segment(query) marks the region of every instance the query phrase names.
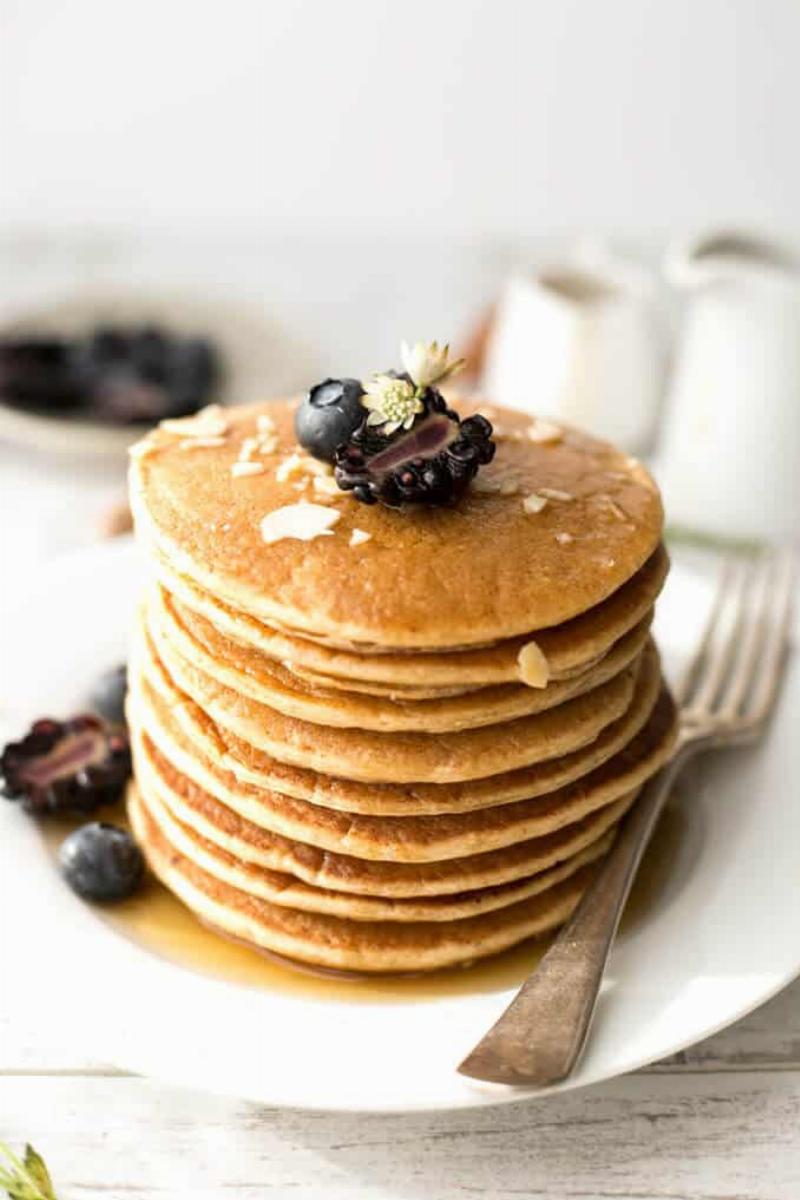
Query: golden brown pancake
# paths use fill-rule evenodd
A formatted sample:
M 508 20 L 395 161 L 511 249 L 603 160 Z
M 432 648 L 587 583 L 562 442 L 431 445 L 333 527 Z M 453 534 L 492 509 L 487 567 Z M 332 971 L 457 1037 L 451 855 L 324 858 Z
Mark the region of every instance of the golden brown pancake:
M 402 701 L 335 691 L 303 683 L 291 672 L 261 652 L 221 635 L 206 619 L 184 607 L 161 588 L 150 593 L 144 619 L 163 658 L 172 665 L 173 653 L 236 693 L 289 716 L 316 724 L 390 732 L 417 730 L 430 734 L 494 725 L 544 711 L 607 682 L 638 657 L 648 637 L 650 614 L 620 639 L 596 665 L 569 679 L 536 689 L 514 684 L 483 688 L 453 697 L 414 701 Z
M 635 798 L 635 790 L 549 833 L 494 850 L 481 851 L 464 857 L 422 862 L 404 862 L 365 858 L 348 852 L 345 847 L 336 852 L 282 835 L 250 821 L 175 770 L 147 739 L 139 739 L 134 747 L 137 785 L 146 804 L 153 794 L 178 820 L 241 859 L 284 872 L 321 887 L 367 895 L 403 897 L 446 894 L 473 890 L 532 876 L 555 865 L 588 846 L 618 822 Z
M 443 784 L 401 784 L 367 783 L 335 778 L 277 762 L 213 723 L 202 710 L 171 684 L 166 674 L 155 670 L 156 687 L 139 675 L 131 675 L 129 703 L 133 707 L 140 697 L 140 713 L 131 707 L 130 722 L 142 725 L 167 755 L 191 768 L 191 760 L 212 760 L 239 781 L 344 812 L 404 816 L 469 811 L 544 795 L 583 777 L 629 744 L 649 721 L 662 687 L 658 657 L 652 644 L 646 649 L 630 707 L 589 745 L 563 757 L 485 779 Z
M 402 695 L 406 700 L 458 693 L 473 688 L 519 681 L 519 654 L 531 637 L 514 638 L 486 648 L 449 653 L 393 653 L 376 646 L 373 653 L 339 650 L 275 630 L 226 604 L 173 571 L 154 553 L 156 572 L 167 590 L 185 605 L 210 621 L 220 632 L 271 657 L 305 679 L 320 686 L 369 691 L 381 695 Z M 650 612 L 666 577 L 669 563 L 664 547 L 660 545 L 639 571 L 600 605 L 559 626 L 538 631 L 534 639 L 548 661 L 551 679 L 567 678 L 598 661 L 610 647 Z
M 470 488 L 454 508 L 392 510 L 359 504 L 349 493 L 329 499 L 340 515 L 331 535 L 303 541 L 288 538 L 266 545 L 260 532 L 264 516 L 301 498 L 290 478 L 280 483 L 275 470 L 295 448 L 292 401 L 230 410 L 225 436 L 210 443 L 158 429 L 138 448 L 131 467 L 131 498 L 138 529 L 174 570 L 224 602 L 267 624 L 339 640 L 388 647 L 447 648 L 487 644 L 565 622 L 605 601 L 640 569 L 659 545 L 663 518 L 657 489 L 642 467 L 607 444 L 570 429 L 554 444 L 535 443 L 525 435 L 532 421 L 521 413 L 482 406 L 520 440 L 500 440 L 495 461 L 482 472 L 483 485 L 512 480 L 519 490 L 511 495 Z M 263 457 L 264 473 L 240 479 L 230 473 L 245 438 L 256 436 L 259 415 L 270 415 L 276 427 L 276 451 Z M 544 490 L 552 497 L 539 513 L 525 511 L 524 497 Z M 361 547 L 350 544 L 354 529 L 370 536 Z
M 355 921 L 276 905 L 231 886 L 207 873 L 172 847 L 143 808 L 134 801 L 130 807 L 131 822 L 154 873 L 199 919 L 228 935 L 293 960 L 322 967 L 363 972 L 395 972 L 424 971 L 471 961 L 498 952 L 527 938 L 542 934 L 568 920 L 593 876 L 593 865 L 585 867 L 543 893 L 488 913 L 446 922 Z
M 132 709 L 132 738 L 139 772 L 151 765 L 177 790 L 176 774 L 184 774 L 229 809 L 262 828 L 305 843 L 371 860 L 393 862 L 434 862 L 488 851 L 543 835 L 570 824 L 640 787 L 663 763 L 672 751 L 675 723 L 672 703 L 665 692 L 650 721 L 628 746 L 588 775 L 550 794 L 480 810 L 432 816 L 373 816 L 345 813 L 242 783 L 214 762 L 178 749 L 176 743 L 144 715 L 141 725 L 136 704 Z
M 600 687 L 545 712 L 479 729 L 432 735 L 418 732 L 389 733 L 315 725 L 286 716 L 241 695 L 213 679 L 161 643 L 157 653 L 146 633 L 134 649 L 134 670 L 141 668 L 149 677 L 154 674 L 151 661 L 158 657 L 176 686 L 205 711 L 215 723 L 282 762 L 349 779 L 388 782 L 450 782 L 485 777 L 564 755 L 590 743 L 630 706 L 640 662 L 636 662 Z
M 265 868 L 231 853 L 176 818 L 151 791 L 146 804 L 140 794 L 129 797 L 129 803 L 138 804 L 154 822 L 162 836 L 177 851 L 209 874 L 240 890 L 282 906 L 357 920 L 421 921 L 448 921 L 491 911 L 543 892 L 604 855 L 613 843 L 614 829 L 609 831 L 585 848 L 556 866 L 530 877 L 499 886 L 442 896 L 400 899 L 358 895 L 315 887 L 286 873 Z

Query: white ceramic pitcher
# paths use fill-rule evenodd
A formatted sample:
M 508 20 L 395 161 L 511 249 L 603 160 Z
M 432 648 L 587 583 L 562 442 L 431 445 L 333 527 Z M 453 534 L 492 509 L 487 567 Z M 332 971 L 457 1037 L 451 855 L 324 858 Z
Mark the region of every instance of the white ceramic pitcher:
M 721 232 L 678 243 L 667 253 L 666 272 L 672 283 L 687 294 L 687 304 L 668 401 L 659 473 L 671 522 L 717 534 L 794 541 L 800 532 L 800 263 L 788 247 L 742 234 Z
M 536 272 L 520 272 L 508 281 L 499 302 L 488 343 L 482 384 L 486 394 L 500 403 L 579 425 L 632 451 L 647 450 L 653 436 L 663 385 L 664 349 L 658 301 L 653 279 L 648 273 L 600 248 Z

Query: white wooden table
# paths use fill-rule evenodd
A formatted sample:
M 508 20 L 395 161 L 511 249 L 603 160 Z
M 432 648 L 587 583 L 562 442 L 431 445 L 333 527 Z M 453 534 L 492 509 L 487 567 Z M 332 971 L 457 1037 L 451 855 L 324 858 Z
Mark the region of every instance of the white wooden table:
M 0 1137 L 17 1144 L 30 1138 L 46 1155 L 65 1200 L 164 1198 L 171 1200 L 250 1200 L 265 1196 L 313 1200 L 518 1200 L 522 1197 L 593 1200 L 796 1200 L 800 1193 L 800 983 L 733 1028 L 658 1066 L 587 1090 L 495 1110 L 409 1117 L 303 1115 L 176 1089 L 80 1059 L 48 1041 L 47 1029 L 0 1029 Z M 10 986 L 8 964 L 3 964 L 4 986 Z
M 172 1088 L 82 1058 L 45 1028 L 0 1027 L 0 1139 L 16 1145 L 31 1139 L 50 1162 L 61 1200 L 164 1198 L 168 1200 L 248 1200 L 266 1196 L 303 1200 L 508 1200 L 536 1196 L 551 1200 L 797 1200 L 800 1196 L 800 982 L 741 1023 L 668 1062 L 588 1090 L 499 1109 L 406 1118 L 308 1115 L 261 1109 L 253 1105 Z M 121 480 L 103 471 L 75 476 L 66 467 L 50 470 L 0 445 L 0 588 L 7 599 L 19 573 L 63 549 L 89 541 L 101 508 L 121 491 Z M 50 282 L 63 290 L 90 277 L 92 284 L 156 278 L 144 258 L 113 244 L 71 248 L 17 244 L 0 250 L 5 285 L 16 282 L 18 295 L 41 300 Z M 257 279 L 274 281 L 277 267 L 289 278 L 295 275 L 275 250 L 244 254 L 254 291 Z M 463 265 L 449 278 L 460 316 L 476 306 L 477 292 L 465 290 Z M 509 255 L 498 252 L 491 261 L 475 259 L 475 287 L 504 268 Z M 319 305 L 314 336 L 326 325 L 330 359 L 337 340 L 325 323 L 332 309 Z M 24 964 L 0 963 L 0 987 L 11 987 Z M 184 277 L 200 257 L 187 251 L 180 271 Z M 103 1005 L 102 974 L 98 973 L 97 1004 Z M 372 339 L 376 345 L 383 335 L 373 320 Z M 433 306 L 449 304 L 443 288 Z M 53 980 L 53 1005 L 58 1005 L 58 980 Z M 20 914 L 0 913 L 0 920 L 18 919 Z

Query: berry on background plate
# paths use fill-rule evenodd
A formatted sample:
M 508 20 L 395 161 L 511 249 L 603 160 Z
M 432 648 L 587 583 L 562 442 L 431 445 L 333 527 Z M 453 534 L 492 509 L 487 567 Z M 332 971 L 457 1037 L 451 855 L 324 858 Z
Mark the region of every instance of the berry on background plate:
M 56 336 L 10 335 L 0 338 L 0 400 L 12 407 L 47 415 L 75 411 L 112 424 L 152 423 L 193 413 L 209 401 L 218 386 L 222 373 L 219 353 L 207 338 L 178 336 L 156 325 L 136 327 L 99 325 L 83 337 L 70 339 Z

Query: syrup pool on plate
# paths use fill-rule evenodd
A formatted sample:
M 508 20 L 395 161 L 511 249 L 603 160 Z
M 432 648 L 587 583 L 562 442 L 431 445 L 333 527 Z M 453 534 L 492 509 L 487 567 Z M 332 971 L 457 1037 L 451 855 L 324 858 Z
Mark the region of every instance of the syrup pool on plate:
M 449 995 L 502 992 L 519 986 L 544 955 L 553 940 L 548 937 L 531 940 L 470 966 L 460 966 L 415 976 L 368 976 L 340 975 L 296 967 L 274 956 L 254 950 L 204 926 L 160 883 L 148 875 L 145 886 L 134 896 L 119 903 L 94 908 L 98 918 L 144 949 L 181 967 L 240 985 L 325 1001 L 414 1003 Z M 668 806 L 651 843 L 633 887 L 622 923 L 621 936 L 633 936 L 662 901 L 686 839 L 689 819 L 681 802 Z M 46 843 L 54 861 L 61 841 L 80 822 L 57 819 L 42 825 Z M 103 818 L 116 824 L 128 825 L 121 809 L 101 814 Z

